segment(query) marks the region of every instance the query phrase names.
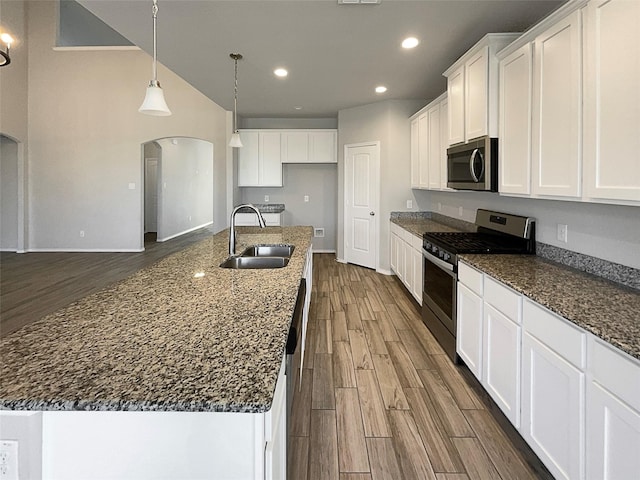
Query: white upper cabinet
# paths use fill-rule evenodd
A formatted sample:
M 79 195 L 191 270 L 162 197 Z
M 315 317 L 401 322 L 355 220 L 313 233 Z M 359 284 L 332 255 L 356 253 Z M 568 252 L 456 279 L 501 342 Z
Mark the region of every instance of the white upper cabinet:
M 496 57 L 496 53 L 517 38 L 520 34 L 501 33 L 497 34 L 487 34 L 451 67 L 444 74 L 447 79 L 448 109 L 448 146 L 466 142 L 484 136 L 496 137 L 498 133 L 498 61 Z
M 530 194 L 531 153 L 531 119 L 532 85 L 532 44 L 528 43 L 523 46 L 500 61 L 499 76 L 500 91 L 499 96 L 500 113 L 499 138 L 499 193 L 520 194 Z
M 592 0 L 585 10 L 585 119 L 584 196 L 591 199 L 640 201 L 640 2 L 636 0 Z
M 275 131 L 240 130 L 240 135 L 243 146 L 238 149 L 238 187 L 257 186 L 267 186 L 282 187 L 281 141 L 280 133 Z
M 240 131 L 240 135 L 243 146 L 238 151 L 238 186 L 256 186 L 260 184 L 259 173 L 259 135 L 258 131 Z
M 465 133 L 464 129 L 465 121 L 465 109 L 464 64 L 450 74 L 447 80 L 448 116 L 448 146 L 460 143 L 464 143 L 465 139 Z
M 535 71 L 533 97 L 533 193 L 543 195 L 579 197 L 581 193 L 580 182 L 582 134 L 581 130 L 582 110 L 582 71 L 581 12 L 577 10 L 537 36 L 534 43 L 535 55 Z
M 336 130 L 286 130 L 281 131 L 282 149 L 282 163 L 337 163 L 337 134 Z
M 443 94 L 411 117 L 411 184 L 412 188 L 439 190 L 447 188 L 446 154 L 447 144 L 447 96 Z

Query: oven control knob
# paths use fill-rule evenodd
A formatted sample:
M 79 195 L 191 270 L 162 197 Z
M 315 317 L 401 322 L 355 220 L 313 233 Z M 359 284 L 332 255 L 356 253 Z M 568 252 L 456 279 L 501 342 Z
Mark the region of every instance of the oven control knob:
M 432 246 L 431 250 L 434 254 L 435 253 L 438 251 L 438 247 L 436 246 Z
M 443 257 L 444 260 L 447 261 L 450 259 L 451 259 L 451 255 L 447 253 L 445 253 Z
M 432 246 L 432 244 L 430 242 L 426 242 L 424 246 L 426 250 L 430 250 Z

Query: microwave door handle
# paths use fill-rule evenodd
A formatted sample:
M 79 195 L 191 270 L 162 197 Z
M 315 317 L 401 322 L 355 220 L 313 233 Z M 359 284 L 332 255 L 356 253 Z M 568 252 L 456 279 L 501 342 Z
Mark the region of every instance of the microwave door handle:
M 484 159 L 481 153 L 477 147 L 472 153 L 469 162 L 469 170 L 472 177 L 475 183 L 480 183 L 480 178 L 484 172 Z M 476 175 L 474 167 L 474 162 L 477 155 L 480 155 L 481 165 L 482 169 L 481 170 L 480 175 Z

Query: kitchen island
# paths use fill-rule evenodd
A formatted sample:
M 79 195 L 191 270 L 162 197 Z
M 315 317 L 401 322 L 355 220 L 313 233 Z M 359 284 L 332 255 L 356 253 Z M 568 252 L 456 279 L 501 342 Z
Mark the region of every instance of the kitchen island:
M 288 266 L 278 269 L 256 270 L 223 269 L 218 266 L 228 257 L 228 230 L 220 233 L 169 257 L 97 293 L 84 298 L 4 338 L 0 344 L 0 409 L 0 426 L 8 425 L 10 417 L 42 412 L 42 478 L 265 478 L 264 444 L 273 432 L 272 404 L 281 392 L 284 350 L 311 239 L 312 227 L 238 228 L 238 253 L 247 245 L 285 243 L 296 245 Z

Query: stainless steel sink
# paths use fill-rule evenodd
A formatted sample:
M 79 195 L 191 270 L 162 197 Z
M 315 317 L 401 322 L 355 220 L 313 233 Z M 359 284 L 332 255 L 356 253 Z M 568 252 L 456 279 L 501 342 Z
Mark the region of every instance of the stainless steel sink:
M 294 250 L 295 246 L 293 245 L 256 245 L 250 247 L 243 251 L 241 255 L 243 257 L 285 257 L 290 258 Z
M 223 268 L 240 269 L 263 269 L 284 268 L 289 262 L 289 258 L 278 256 L 237 256 L 233 257 L 230 257 L 219 266 Z

